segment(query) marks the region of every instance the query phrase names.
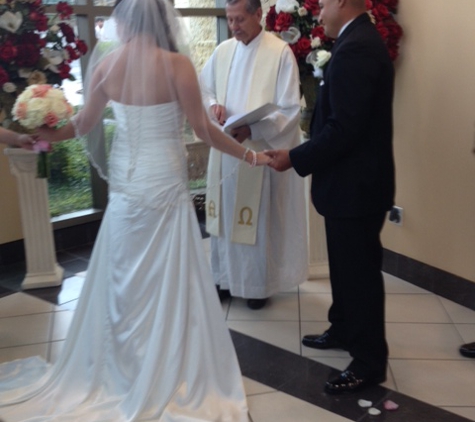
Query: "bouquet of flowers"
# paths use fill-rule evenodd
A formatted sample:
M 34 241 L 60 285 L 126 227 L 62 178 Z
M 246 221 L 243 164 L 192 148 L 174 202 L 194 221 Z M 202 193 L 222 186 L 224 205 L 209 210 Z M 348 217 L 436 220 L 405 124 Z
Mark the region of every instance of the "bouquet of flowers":
M 266 16 L 266 30 L 271 31 L 288 43 L 297 60 L 301 78 L 311 73 L 318 78 L 322 77 L 322 69 L 331 57 L 330 51 L 335 41 L 325 36 L 323 28 L 319 23 L 318 18 L 320 11 L 317 0 L 277 0 L 274 6 L 271 6 Z M 395 20 L 394 15 L 397 11 L 398 0 L 366 0 L 366 6 L 371 17 L 388 48 L 391 57 L 394 61 L 398 55 L 398 45 L 402 34 L 402 30 Z
M 73 107 L 69 104 L 64 95 L 63 91 L 50 85 L 42 84 L 44 85 L 31 85 L 24 90 L 18 97 L 15 103 L 12 111 L 13 115 L 13 119 L 18 121 L 22 126 L 30 131 L 45 125 L 45 126 L 58 129 L 68 123 L 74 112 Z M 38 141 L 34 146 L 34 150 L 39 153 L 38 164 L 38 177 L 43 178 L 48 177 L 49 173 L 48 160 L 47 153 L 51 151 L 51 147 L 49 143 L 44 141 Z
M 18 95 L 28 86 L 36 84 L 48 84 L 60 86 L 64 79 L 74 80 L 71 71 L 70 63 L 87 53 L 87 45 L 76 36 L 69 20 L 73 11 L 70 5 L 61 0 L 56 6 L 57 14 L 48 20 L 41 0 L 0 0 L 0 124 L 5 127 L 17 131 L 22 131 L 22 127 L 12 120 L 12 108 Z

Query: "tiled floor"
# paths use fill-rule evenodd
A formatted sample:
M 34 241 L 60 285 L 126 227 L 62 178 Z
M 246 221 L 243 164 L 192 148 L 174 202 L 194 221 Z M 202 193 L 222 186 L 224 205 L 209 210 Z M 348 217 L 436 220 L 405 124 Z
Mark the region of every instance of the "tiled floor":
M 335 369 L 344 369 L 350 360 L 349 355 L 342 351 L 320 351 L 303 347 L 300 342 L 302 334 L 323 332 L 327 327 L 327 311 L 331 302 L 329 280 L 308 281 L 293 291 L 275 295 L 264 309 L 257 311 L 248 310 L 243 299 L 231 299 L 223 302 L 223 311 L 233 336 L 244 376 L 252 422 L 315 422 L 371 421 L 438 422 L 475 421 L 475 396 L 473 384 L 475 377 L 475 359 L 461 358 L 457 347 L 464 342 L 475 341 L 475 312 L 389 275 L 385 274 L 387 298 L 387 335 L 390 348 L 389 376 L 385 385 L 350 396 L 340 397 L 327 396 L 322 390 L 323 383 Z M 23 265 L 15 266 L 0 275 L 0 318 L 0 362 L 38 354 L 52 361 L 57 357 L 68 329 L 83 282 L 91 247 L 84 247 L 58 254 L 58 261 L 66 269 L 66 278 L 61 288 L 32 290 L 25 292 L 18 292 L 24 273 Z M 371 399 L 376 407 L 382 410 L 382 402 L 388 398 L 400 404 L 400 408 L 394 412 L 383 411 L 379 417 L 370 416 L 356 404 L 359 398 Z M 207 249 L 210 243 L 205 238 L 204 244 Z

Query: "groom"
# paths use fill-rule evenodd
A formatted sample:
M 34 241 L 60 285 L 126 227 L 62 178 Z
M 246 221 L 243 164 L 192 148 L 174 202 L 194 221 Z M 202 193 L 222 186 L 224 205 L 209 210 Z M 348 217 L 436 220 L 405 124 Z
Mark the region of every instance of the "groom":
M 366 12 L 365 0 L 320 0 L 321 12 L 319 18 L 327 36 L 337 39 L 320 85 L 319 93 L 311 127 L 311 140 L 290 150 L 268 151 L 273 160 L 270 165 L 281 172 L 293 167 L 300 176 L 312 175 L 312 199 L 317 211 L 325 217 L 325 222 L 333 302 L 328 315 L 331 326 L 322 334 L 305 336 L 302 341 L 305 346 L 320 349 L 340 348 L 348 350 L 353 359 L 347 369 L 326 383 L 325 390 L 331 394 L 351 392 L 385 381 L 388 352 L 385 336 L 384 305 L 384 286 L 381 272 L 382 254 L 380 235 L 386 212 L 392 207 L 395 188 L 392 143 L 392 111 L 394 70 L 386 48 L 378 32 Z

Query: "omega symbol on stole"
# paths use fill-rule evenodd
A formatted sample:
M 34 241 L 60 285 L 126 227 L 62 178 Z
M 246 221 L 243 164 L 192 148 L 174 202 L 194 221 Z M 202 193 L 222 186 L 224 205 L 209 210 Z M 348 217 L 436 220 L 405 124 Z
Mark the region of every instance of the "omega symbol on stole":
M 253 213 L 251 208 L 249 207 L 243 207 L 240 211 L 239 215 L 240 217 L 238 224 L 240 225 L 244 225 L 251 226 L 253 225 L 252 221 Z

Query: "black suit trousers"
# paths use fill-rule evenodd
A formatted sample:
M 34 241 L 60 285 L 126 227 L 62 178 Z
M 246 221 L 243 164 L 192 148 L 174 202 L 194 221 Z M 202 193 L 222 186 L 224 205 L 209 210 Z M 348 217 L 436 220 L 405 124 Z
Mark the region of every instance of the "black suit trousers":
M 386 373 L 388 349 L 385 337 L 385 298 L 383 278 L 381 273 L 382 263 L 382 246 L 380 240 L 380 233 L 384 223 L 386 212 L 368 216 L 355 218 L 331 218 L 325 217 L 325 223 L 333 302 L 329 312 L 329 319 L 331 326 L 328 331 L 333 336 L 345 344 L 353 359 L 348 369 L 360 374 L 371 376 L 379 376 Z

